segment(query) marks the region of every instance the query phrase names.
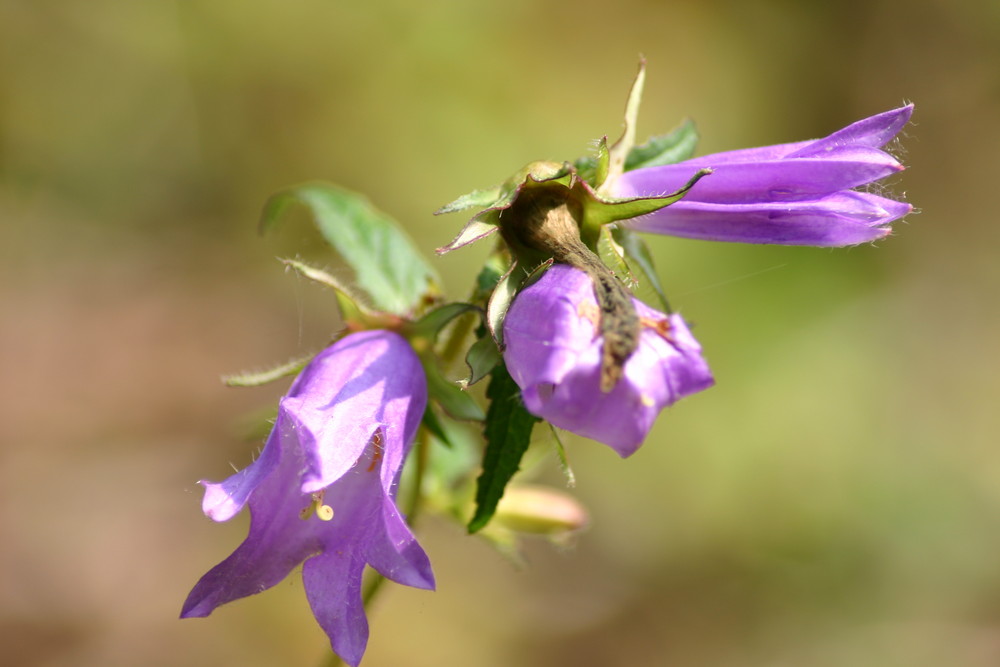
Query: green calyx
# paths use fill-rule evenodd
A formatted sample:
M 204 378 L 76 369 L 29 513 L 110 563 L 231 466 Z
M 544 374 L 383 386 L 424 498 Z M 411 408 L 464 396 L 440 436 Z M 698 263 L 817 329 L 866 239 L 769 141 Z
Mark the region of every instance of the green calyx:
M 514 206 L 522 196 L 536 194 L 539 189 L 547 189 L 580 213 L 581 237 L 588 246 L 595 247 L 602 226 L 618 221 L 626 220 L 654 212 L 681 199 L 693 185 L 711 171 L 703 170 L 696 172 L 688 183 L 676 192 L 661 196 L 626 198 L 615 198 L 599 193 L 600 186 L 596 187 L 592 184 L 607 176 L 610 161 L 605 142 L 605 150 L 600 152 L 593 164 L 584 163 L 584 175 L 572 163 L 532 162 L 521 169 L 496 190 L 496 199 L 472 218 L 451 243 L 437 250 L 440 255 L 491 235 L 503 226 L 505 212 Z M 460 210 L 450 205 L 441 210 Z

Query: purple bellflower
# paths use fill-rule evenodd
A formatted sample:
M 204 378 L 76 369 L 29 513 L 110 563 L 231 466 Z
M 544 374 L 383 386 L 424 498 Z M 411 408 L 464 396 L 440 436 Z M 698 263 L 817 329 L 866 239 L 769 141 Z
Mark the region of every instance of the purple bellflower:
M 601 392 L 600 383 L 603 338 L 598 333 L 599 310 L 590 278 L 582 271 L 559 263 L 550 267 L 538 281 L 518 293 L 504 321 L 504 359 L 511 376 L 520 387 L 527 410 L 558 427 L 609 445 L 625 458 L 638 449 L 660 411 L 682 397 L 708 388 L 715 383 L 699 346 L 679 314 L 664 315 L 633 298 L 642 326 L 639 346 L 625 364 L 623 376 L 609 393 Z
M 911 205 L 856 189 L 902 170 L 903 166 L 889 154 L 879 149 L 890 141 L 909 120 L 914 106 L 908 105 L 858 121 L 822 139 L 719 153 L 669 165 L 640 168 L 622 174 L 612 186 L 612 195 L 623 198 L 658 195 L 679 190 L 698 169 L 709 168 L 714 172 L 698 181 L 680 201 L 655 212 L 620 224 L 636 230 L 706 240 L 789 245 L 844 246 L 877 240 L 891 233 L 888 224 L 912 211 Z
M 203 512 L 215 521 L 227 521 L 249 503 L 251 519 L 248 537 L 233 553 L 201 578 L 184 603 L 181 617 L 205 617 L 221 604 L 263 591 L 284 579 L 301 562 L 305 592 L 314 615 L 330 639 L 333 650 L 349 664 L 357 666 L 363 656 L 369 632 L 361 595 L 362 574 L 366 564 L 397 583 L 424 589 L 435 587 L 429 560 L 406 524 L 394 500 L 404 458 L 413 441 L 427 402 L 426 378 L 418 358 L 404 338 L 390 331 L 373 330 L 349 334 L 321 353 L 306 366 L 280 403 L 276 423 L 258 460 L 221 483 L 204 482 Z

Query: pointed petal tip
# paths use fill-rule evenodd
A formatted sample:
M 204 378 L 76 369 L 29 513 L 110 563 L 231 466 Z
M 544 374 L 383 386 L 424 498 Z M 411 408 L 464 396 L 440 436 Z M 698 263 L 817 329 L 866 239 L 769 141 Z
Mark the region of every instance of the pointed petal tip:
M 240 512 L 245 503 L 235 500 L 226 489 L 225 483 L 216 483 L 205 480 L 199 480 L 198 483 L 205 487 L 205 493 L 202 504 L 202 512 L 215 522 L 226 522 Z
M 196 585 L 194 589 L 190 592 L 183 605 L 179 617 L 180 619 L 193 618 L 201 618 L 209 616 L 216 606 L 205 604 L 205 595 L 199 590 L 200 586 Z

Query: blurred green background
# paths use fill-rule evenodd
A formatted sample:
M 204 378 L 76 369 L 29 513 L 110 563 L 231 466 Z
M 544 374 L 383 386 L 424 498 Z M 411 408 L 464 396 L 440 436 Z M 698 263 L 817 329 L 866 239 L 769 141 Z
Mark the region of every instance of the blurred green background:
M 427 521 L 421 535 L 438 575 L 439 592 L 387 589 L 374 611 L 366 666 L 647 665 L 770 667 L 1000 665 L 1000 325 L 996 163 L 1000 140 L 1000 3 L 950 0 L 616 2 L 336 1 L 4 0 L 0 2 L 0 393 L 0 647 L 10 665 L 315 665 L 327 649 L 295 576 L 264 595 L 223 607 L 207 620 L 175 620 L 189 587 L 243 538 L 246 517 L 218 526 L 201 515 L 198 478 L 219 479 L 249 461 L 252 448 L 238 437 L 246 412 L 271 405 L 283 387 L 225 389 L 218 375 L 277 362 L 319 347 L 337 326 L 332 298 L 284 271 L 274 258 L 316 248 L 304 221 L 263 240 L 254 231 L 264 198 L 282 187 L 318 177 L 361 190 L 402 222 L 427 253 L 449 240 L 465 218 L 429 215 L 456 195 L 497 182 L 531 159 L 574 159 L 603 134 L 618 136 L 624 99 L 640 53 L 650 62 L 640 139 L 693 116 L 703 135 L 700 153 L 821 136 L 854 120 L 913 100 L 917 111 L 898 149 L 911 169 L 889 186 L 920 209 L 881 244 L 845 250 L 753 247 L 651 237 L 671 302 L 695 325 L 719 385 L 665 412 L 643 450 L 627 461 L 594 442 L 570 440 L 580 497 L 592 511 L 593 525 L 567 554 L 531 544 L 528 570 L 519 571 L 451 523 Z M 436 261 L 453 296 L 463 296 L 486 247 L 467 248 Z

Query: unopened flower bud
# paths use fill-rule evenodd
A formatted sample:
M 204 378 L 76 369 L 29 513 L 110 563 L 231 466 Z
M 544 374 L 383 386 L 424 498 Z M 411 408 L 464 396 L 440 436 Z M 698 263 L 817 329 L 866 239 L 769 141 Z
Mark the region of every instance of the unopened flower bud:
M 577 531 L 587 526 L 589 519 L 587 511 L 579 501 L 569 494 L 553 488 L 531 485 L 519 485 L 508 487 L 498 505 L 493 522 L 518 533 L 551 536 Z

